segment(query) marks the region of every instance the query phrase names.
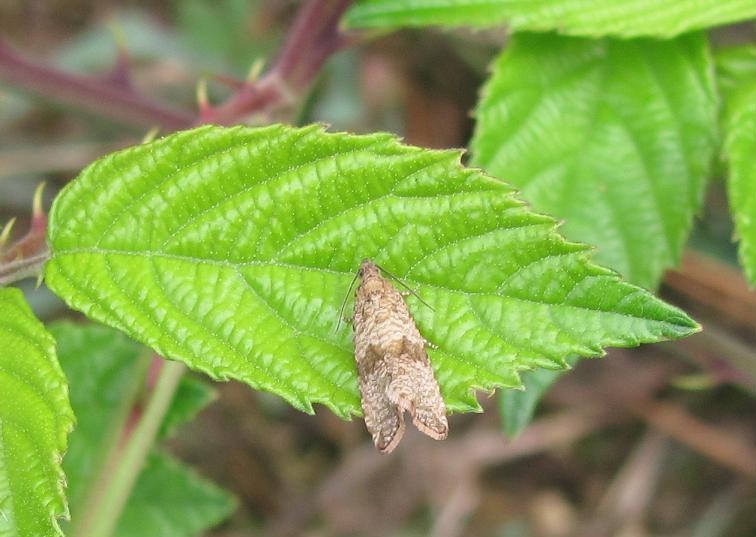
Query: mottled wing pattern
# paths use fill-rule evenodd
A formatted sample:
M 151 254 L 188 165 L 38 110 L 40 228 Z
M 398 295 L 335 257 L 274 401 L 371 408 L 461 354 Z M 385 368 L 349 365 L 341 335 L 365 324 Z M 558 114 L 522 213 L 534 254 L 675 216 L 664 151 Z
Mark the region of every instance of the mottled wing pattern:
M 425 348 L 427 343 L 420 334 L 401 295 L 381 274 L 377 266 L 365 259 L 360 268 L 361 281 L 356 294 L 353 323 L 356 361 L 358 368 L 363 411 L 367 427 L 378 449 L 386 453 L 391 452 L 400 440 L 404 431 L 403 412 L 409 411 L 417 428 L 434 439 L 445 439 L 448 433 L 445 406 Z
M 387 390 L 389 400 L 403 411 L 409 411 L 413 418 L 413 422 L 420 431 L 437 440 L 446 439 L 448 432 L 448 426 L 445 414 L 445 406 L 429 360 L 425 350 L 421 349 L 418 353 L 403 353 L 390 361 L 391 381 Z
M 359 384 L 360 388 L 363 413 L 367 429 L 371 433 L 374 443 L 378 450 L 387 453 L 392 451 L 402 438 L 405 427 L 403 411 L 390 400 L 388 394 L 388 387 L 390 383 L 388 362 L 369 351 L 363 360 L 358 361 Z

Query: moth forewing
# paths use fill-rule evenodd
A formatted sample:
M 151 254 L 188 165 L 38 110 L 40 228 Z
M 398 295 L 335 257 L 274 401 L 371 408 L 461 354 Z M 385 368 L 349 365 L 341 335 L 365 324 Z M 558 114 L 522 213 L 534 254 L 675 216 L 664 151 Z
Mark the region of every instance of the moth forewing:
M 355 352 L 365 422 L 377 448 L 384 453 L 391 452 L 399 442 L 404 432 L 404 412 L 409 411 L 414 423 L 419 430 L 434 439 L 445 439 L 448 433 L 445 405 L 426 350 L 427 341 L 420 334 L 402 296 L 381 273 L 377 265 L 366 259 L 362 263 L 359 271 L 360 283 L 356 292 L 353 321 Z

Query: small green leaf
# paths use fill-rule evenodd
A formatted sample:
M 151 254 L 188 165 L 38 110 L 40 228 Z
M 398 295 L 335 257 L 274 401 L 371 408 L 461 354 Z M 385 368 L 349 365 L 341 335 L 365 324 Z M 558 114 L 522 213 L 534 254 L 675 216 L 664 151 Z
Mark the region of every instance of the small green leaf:
M 756 285 L 756 76 L 751 76 L 730 93 L 726 109 L 724 126 L 725 132 L 724 150 L 728 163 L 728 193 L 737 235 L 739 239 L 739 257 L 747 277 L 751 285 Z
M 712 27 L 756 17 L 756 4 L 751 0 L 667 0 L 660 2 L 652 0 L 395 0 L 359 0 L 348 13 L 346 19 L 349 26 L 366 28 L 440 25 L 456 27 L 461 26 L 489 27 L 507 24 L 517 31 L 558 31 L 565 34 L 585 36 L 601 36 L 614 35 L 626 37 L 654 36 L 659 37 L 672 37 L 692 30 Z
M 669 41 L 647 40 L 618 41 L 609 39 L 593 40 L 534 34 L 515 35 L 506 51 L 497 60 L 476 115 L 478 122 L 472 146 L 475 162 L 491 173 L 514 183 L 535 208 L 565 219 L 564 233 L 567 237 L 598 246 L 597 260 L 617 270 L 633 283 L 655 289 L 664 270 L 678 263 L 694 217 L 700 207 L 716 142 L 716 102 L 707 43 L 702 35 L 690 35 Z
M 472 390 L 519 386 L 518 370 L 540 367 L 563 367 L 566 355 L 601 356 L 603 346 L 629 346 L 688 335 L 699 328 L 684 313 L 590 262 L 588 247 L 563 241 L 551 218 L 532 213 L 503 182 L 459 165 L 459 152 L 425 150 L 400 144 L 391 135 L 326 134 L 319 125 L 298 129 L 277 125 L 260 129 L 203 127 L 109 155 L 91 165 L 57 197 L 50 214 L 49 237 L 53 257 L 46 267 L 47 284 L 73 308 L 124 331 L 169 358 L 179 360 L 218 379 L 237 379 L 281 396 L 298 408 L 312 413 L 312 402 L 323 403 L 343 417 L 360 412 L 351 331 L 346 325 L 336 332 L 339 310 L 361 258 L 370 257 L 413 287 L 434 309 L 421 306 L 414 297 L 407 298 L 421 333 L 439 348 L 429 352 L 448 407 L 458 412 L 480 408 Z
M 190 375 L 184 375 L 181 380 L 158 434 L 159 439 L 172 436 L 180 425 L 192 420 L 197 414 L 217 397 L 216 391 L 204 381 Z
M 66 449 L 68 432 L 73 428 L 74 417 L 69 401 L 66 379 L 57 361 L 54 339 L 32 313 L 20 290 L 11 288 L 0 288 L 0 537 L 42 537 L 62 535 L 58 519 L 68 515 L 64 487 L 65 477 L 60 463 Z
M 143 347 L 116 331 L 102 326 L 55 323 L 50 329 L 57 339 L 61 364 L 70 380 L 72 403 L 78 417 L 78 426 L 70 438 L 70 446 L 64 460 L 64 467 L 68 475 L 72 521 L 69 533 L 83 525 L 82 517 L 91 515 L 87 511 L 96 495 L 100 493 L 101 479 L 108 474 L 107 466 L 134 405 L 140 396 L 152 357 Z M 163 454 L 153 452 L 139 477 L 117 526 L 116 535 L 192 536 L 214 525 L 234 507 L 231 497 L 212 484 L 196 476 L 182 465 Z M 183 389 L 186 399 L 182 402 L 174 399 L 173 417 L 170 421 L 173 427 L 198 410 L 200 400 L 206 400 L 208 391 L 197 386 L 196 382 L 190 382 Z M 128 533 L 135 527 L 143 529 L 143 533 Z
M 724 98 L 725 102 L 729 101 L 730 94 L 738 89 L 743 83 L 756 78 L 756 45 L 750 44 L 715 49 L 714 56 L 716 71 L 717 85 L 720 93 Z
M 114 537 L 142 537 L 146 536 L 175 537 L 192 537 L 221 522 L 233 512 L 236 502 L 230 494 L 197 474 L 193 470 L 166 454 L 154 451 L 149 457 L 126 507 L 119 520 Z
M 561 376 L 566 371 L 542 369 L 522 373 L 522 381 L 524 390 L 503 390 L 499 399 L 500 412 L 505 433 L 509 439 L 513 439 L 520 434 L 525 427 L 530 423 L 538 404 L 546 392 Z M 577 361 L 573 356 L 566 360 L 572 367 Z

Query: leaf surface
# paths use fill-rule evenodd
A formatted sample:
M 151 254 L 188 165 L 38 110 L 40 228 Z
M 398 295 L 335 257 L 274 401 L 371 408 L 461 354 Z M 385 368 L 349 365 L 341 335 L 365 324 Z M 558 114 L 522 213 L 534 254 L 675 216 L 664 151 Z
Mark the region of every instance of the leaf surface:
M 612 35 L 628 37 L 650 36 L 670 37 L 693 30 L 717 26 L 756 17 L 756 4 L 751 0 L 666 0 L 662 2 L 651 0 L 396 0 L 359 0 L 347 14 L 347 23 L 353 27 L 372 28 L 440 25 L 456 27 L 461 26 L 488 27 L 506 24 L 519 31 L 558 31 L 565 34 L 585 36 L 603 36 Z
M 67 382 L 58 362 L 53 338 L 31 311 L 20 290 L 12 288 L 0 288 L 0 537 L 42 537 L 62 535 L 58 519 L 68 515 L 64 487 L 65 477 L 60 463 L 66 449 L 68 432 L 73 428 L 74 418 L 68 398 Z
M 752 72 L 739 80 L 728 93 L 728 99 L 725 110 L 724 127 L 725 132 L 724 151 L 728 168 L 728 195 L 739 242 L 739 257 L 745 273 L 751 285 L 756 285 L 756 73 Z
M 78 426 L 71 436 L 69 449 L 64 460 L 64 467 L 68 476 L 72 523 L 71 530 L 81 526 L 94 497 L 101 492 L 103 471 L 107 477 L 107 465 L 135 402 L 139 398 L 152 357 L 138 344 L 116 331 L 103 326 L 56 323 L 50 328 L 58 342 L 60 361 L 70 382 L 73 406 L 78 418 Z M 191 537 L 215 525 L 228 515 L 233 508 L 234 502 L 230 495 L 166 454 L 154 450 L 141 473 L 118 522 L 115 535 L 119 537 L 153 535 L 169 537 Z M 168 423 L 174 428 L 198 408 L 196 391 L 201 390 L 191 383 L 179 388 L 164 424 L 164 433 Z
M 729 100 L 732 92 L 756 77 L 756 45 L 751 44 L 726 47 L 714 49 L 714 57 L 718 90 L 726 104 Z
M 518 370 L 538 367 L 563 368 L 566 355 L 601 356 L 603 346 L 626 346 L 684 336 L 699 329 L 683 312 L 622 281 L 615 273 L 591 263 L 587 247 L 562 240 L 551 218 L 531 212 L 505 183 L 459 164 L 459 153 L 431 151 L 403 145 L 389 135 L 326 134 L 319 125 L 297 129 L 276 125 L 259 129 L 204 127 L 112 154 L 92 164 L 58 196 L 51 211 L 49 231 L 52 259 L 46 266 L 47 284 L 73 308 L 123 331 L 169 358 L 176 359 L 217 379 L 236 379 L 279 395 L 301 410 L 312 412 L 312 402 L 325 404 L 343 418 L 360 412 L 351 330 L 346 326 L 335 332 L 340 306 L 361 259 L 369 257 L 413 287 L 434 309 L 422 306 L 413 296 L 407 299 L 421 333 L 439 348 L 429 352 L 447 407 L 456 411 L 479 409 L 472 389 L 519 386 Z
M 472 146 L 475 163 L 519 187 L 535 208 L 564 219 L 566 237 L 598 246 L 597 259 L 624 275 L 630 282 L 655 289 L 664 270 L 678 263 L 695 215 L 700 208 L 716 143 L 716 101 L 706 37 L 695 34 L 668 41 L 644 40 L 619 41 L 608 39 L 595 40 L 535 34 L 518 34 L 495 63 L 493 73 L 476 114 L 478 120 Z

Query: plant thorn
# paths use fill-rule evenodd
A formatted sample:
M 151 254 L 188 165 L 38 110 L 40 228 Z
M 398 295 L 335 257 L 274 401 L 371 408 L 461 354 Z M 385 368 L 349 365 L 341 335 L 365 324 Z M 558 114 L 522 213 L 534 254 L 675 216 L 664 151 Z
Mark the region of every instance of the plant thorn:
M 157 137 L 160 132 L 160 126 L 154 126 L 148 130 L 145 134 L 142 140 L 142 144 L 148 143 L 152 141 Z
M 251 65 L 247 75 L 246 80 L 249 83 L 256 82 L 258 78 L 264 67 L 265 63 L 265 57 L 258 57 Z
M 33 219 L 38 219 L 44 216 L 44 211 L 42 205 L 42 196 L 47 182 L 43 181 L 38 184 L 35 190 L 33 201 L 33 210 L 32 215 Z
M 108 25 L 110 31 L 119 53 L 120 54 L 125 54 L 127 49 L 127 42 L 126 35 L 121 24 L 120 25 L 116 20 Z
M 201 112 L 208 109 L 209 107 L 207 89 L 207 80 L 203 77 L 198 81 L 196 89 L 196 98 L 199 108 Z
M 13 227 L 16 221 L 15 216 L 7 222 L 0 233 L 0 248 L 2 248 L 7 242 L 10 237 Z

